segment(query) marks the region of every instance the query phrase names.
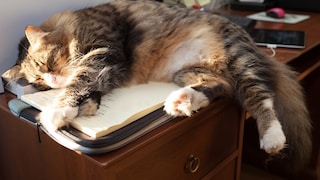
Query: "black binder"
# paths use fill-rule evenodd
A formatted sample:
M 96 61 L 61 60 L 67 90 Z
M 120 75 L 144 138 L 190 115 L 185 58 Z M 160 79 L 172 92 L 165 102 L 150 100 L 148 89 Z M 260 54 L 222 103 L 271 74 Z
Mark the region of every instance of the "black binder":
M 9 108 L 13 114 L 22 119 L 33 124 L 38 127 L 47 134 L 58 143 L 69 149 L 82 152 L 88 154 L 99 154 L 104 153 L 115 150 L 122 147 L 135 140 L 158 127 L 171 120 L 172 118 L 163 111 L 162 108 L 150 113 L 143 117 L 113 132 L 102 137 L 97 138 L 93 138 L 85 134 L 70 126 L 68 127 L 64 127 L 54 132 L 49 132 L 42 126 L 38 122 L 38 116 L 40 111 L 18 99 L 12 99 L 8 104 Z

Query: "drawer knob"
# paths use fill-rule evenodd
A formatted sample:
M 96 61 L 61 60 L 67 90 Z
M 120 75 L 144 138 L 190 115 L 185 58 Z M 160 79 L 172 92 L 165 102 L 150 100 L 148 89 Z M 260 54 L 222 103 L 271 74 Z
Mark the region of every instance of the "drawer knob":
M 188 159 L 185 165 L 185 169 L 187 173 L 194 173 L 199 169 L 200 165 L 200 158 L 198 157 L 196 157 L 192 154 L 191 154 Z

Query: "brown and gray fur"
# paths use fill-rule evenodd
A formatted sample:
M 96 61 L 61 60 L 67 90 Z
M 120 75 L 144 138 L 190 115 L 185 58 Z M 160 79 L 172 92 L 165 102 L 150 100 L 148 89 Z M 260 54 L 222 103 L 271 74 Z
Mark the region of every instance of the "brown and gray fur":
M 43 73 L 57 74 L 61 77 L 68 77 L 57 87 L 66 89 L 59 97 L 53 108 L 44 112 L 41 121 L 48 128 L 56 129 L 69 123 L 75 117 L 81 115 L 93 115 L 98 107 L 101 95 L 109 93 L 113 88 L 143 83 L 151 81 L 173 82 L 179 85 L 181 89 L 171 94 L 166 101 L 165 108 L 166 112 L 174 116 L 190 115 L 195 111 L 220 97 L 229 97 L 234 98 L 256 119 L 261 141 L 261 148 L 271 154 L 279 153 L 283 148 L 288 154 L 288 160 L 296 167 L 304 164 L 309 156 L 311 149 L 309 117 L 301 87 L 296 80 L 296 74 L 286 66 L 272 59 L 257 48 L 247 33 L 240 27 L 217 15 L 167 5 L 152 1 L 136 1 L 120 0 L 115 2 L 73 12 L 68 11 L 57 14 L 50 18 L 38 27 L 29 26 L 26 30 L 26 37 L 21 41 L 18 65 L 26 79 L 41 90 L 55 88 L 43 81 Z

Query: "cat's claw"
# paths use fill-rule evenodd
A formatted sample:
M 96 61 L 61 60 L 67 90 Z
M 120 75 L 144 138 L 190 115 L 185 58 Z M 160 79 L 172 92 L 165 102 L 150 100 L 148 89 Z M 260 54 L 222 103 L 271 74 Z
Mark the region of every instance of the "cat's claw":
M 43 110 L 40 114 L 40 121 L 41 125 L 45 127 L 49 132 L 51 131 L 55 131 L 60 128 L 66 125 L 78 115 L 78 107 L 65 107 L 61 108 L 48 108 Z
M 167 114 L 174 116 L 191 116 L 193 112 L 194 112 L 200 109 L 200 108 L 208 106 L 209 102 L 209 101 L 205 95 L 201 92 L 195 90 L 190 87 L 185 87 L 171 93 L 167 98 L 164 104 L 164 110 L 165 110 Z
M 272 154 L 276 154 L 280 152 L 285 146 L 286 138 L 283 132 L 280 124 L 278 121 L 274 121 L 271 126 L 267 130 L 260 141 L 260 148 L 265 150 L 267 153 Z

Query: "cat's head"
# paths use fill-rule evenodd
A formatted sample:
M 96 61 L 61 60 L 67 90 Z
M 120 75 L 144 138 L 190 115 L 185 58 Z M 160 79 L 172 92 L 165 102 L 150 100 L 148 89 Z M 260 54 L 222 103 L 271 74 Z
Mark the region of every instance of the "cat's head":
M 61 88 L 67 86 L 67 79 L 69 75 L 68 67 L 69 51 L 69 43 L 68 37 L 63 35 L 63 33 L 54 31 L 50 32 L 44 31 L 38 27 L 28 26 L 25 31 L 25 38 L 22 39 L 19 48 L 19 57 L 18 62 L 21 66 L 21 72 L 28 81 L 28 82 L 33 84 L 37 89 L 43 90 L 53 88 Z

